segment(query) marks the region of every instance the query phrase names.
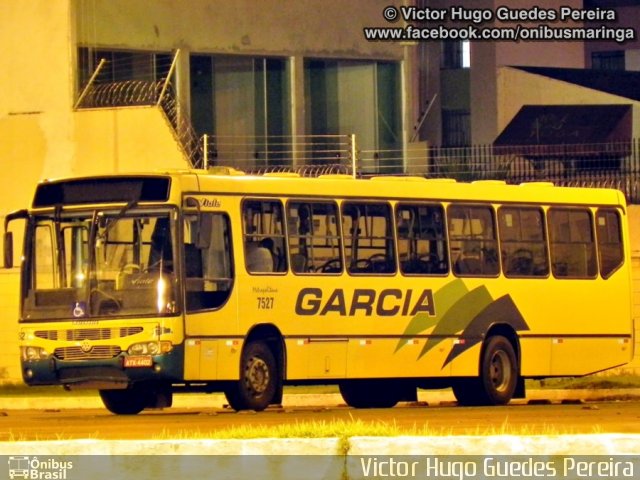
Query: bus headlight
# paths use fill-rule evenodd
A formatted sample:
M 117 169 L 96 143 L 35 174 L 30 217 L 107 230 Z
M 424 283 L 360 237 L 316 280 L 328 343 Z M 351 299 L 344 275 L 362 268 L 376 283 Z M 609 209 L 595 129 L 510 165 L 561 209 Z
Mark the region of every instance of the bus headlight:
M 127 351 L 128 355 L 156 355 L 170 352 L 172 350 L 172 346 L 171 342 L 167 341 L 155 342 L 143 342 L 134 344 L 129 347 Z
M 21 352 L 22 360 L 27 361 L 33 361 L 45 359 L 49 356 L 48 352 L 44 349 L 40 347 L 27 346 L 25 347 L 21 347 Z

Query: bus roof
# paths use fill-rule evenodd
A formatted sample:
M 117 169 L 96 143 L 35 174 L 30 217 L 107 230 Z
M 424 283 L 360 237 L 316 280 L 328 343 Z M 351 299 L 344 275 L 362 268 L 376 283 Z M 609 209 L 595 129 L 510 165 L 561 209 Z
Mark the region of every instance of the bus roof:
M 308 197 L 342 198 L 401 199 L 444 201 L 460 200 L 464 201 L 515 202 L 537 203 L 604 204 L 627 205 L 624 196 L 619 190 L 603 188 L 558 187 L 549 182 L 535 182 L 513 185 L 497 180 L 483 180 L 466 183 L 444 178 L 430 179 L 420 177 L 384 176 L 356 179 L 343 175 L 324 175 L 319 177 L 263 176 L 246 175 L 239 176 L 212 175 L 204 173 L 198 175 L 200 192 L 218 192 L 222 194 L 266 195 L 270 196 L 289 195 Z
M 61 179 L 41 182 L 37 187 L 33 203 L 34 209 L 64 204 L 84 204 L 98 202 L 118 203 L 130 201 L 132 196 L 138 195 L 138 201 L 179 201 L 181 195 L 206 193 L 263 196 L 280 196 L 289 195 L 308 198 L 337 198 L 400 199 L 443 201 L 467 201 L 509 203 L 537 203 L 541 204 L 626 205 L 624 195 L 619 190 L 603 188 L 558 187 L 549 182 L 533 182 L 513 185 L 497 180 L 484 180 L 469 182 L 458 182 L 452 179 L 431 179 L 415 176 L 377 176 L 361 179 L 341 174 L 322 175 L 318 177 L 304 177 L 289 173 L 262 175 L 246 175 L 234 169 L 217 169 L 211 172 L 204 170 L 180 170 L 150 173 L 128 173 Z

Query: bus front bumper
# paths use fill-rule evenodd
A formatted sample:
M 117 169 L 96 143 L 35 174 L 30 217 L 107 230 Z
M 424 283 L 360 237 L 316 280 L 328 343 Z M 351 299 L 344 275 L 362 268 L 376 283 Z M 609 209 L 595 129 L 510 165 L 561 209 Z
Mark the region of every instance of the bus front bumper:
M 61 385 L 68 389 L 123 389 L 135 383 L 142 382 L 152 382 L 169 383 L 178 381 L 182 377 L 183 363 L 183 350 L 180 345 L 169 353 L 153 356 L 130 356 L 124 353 L 110 359 L 90 360 L 61 360 L 51 356 L 47 359 L 35 360 L 21 360 L 21 368 L 24 382 L 30 386 Z

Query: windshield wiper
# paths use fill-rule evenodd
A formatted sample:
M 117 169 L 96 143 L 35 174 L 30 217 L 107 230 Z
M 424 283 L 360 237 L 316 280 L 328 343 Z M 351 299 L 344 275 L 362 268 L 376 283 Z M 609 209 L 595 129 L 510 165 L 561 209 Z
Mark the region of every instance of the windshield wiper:
M 100 236 L 105 239 L 108 235 L 108 234 L 113 227 L 119 220 L 123 218 L 126 213 L 138 203 L 138 199 L 132 199 L 124 206 L 121 209 L 118 213 L 106 226 L 104 231 Z

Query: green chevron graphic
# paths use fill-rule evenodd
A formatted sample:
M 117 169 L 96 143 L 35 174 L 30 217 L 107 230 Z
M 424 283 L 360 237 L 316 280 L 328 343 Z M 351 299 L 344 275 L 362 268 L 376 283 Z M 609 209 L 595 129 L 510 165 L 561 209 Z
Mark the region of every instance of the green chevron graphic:
M 420 313 L 411 319 L 404 333 L 404 338 L 399 341 L 395 351 L 396 352 L 406 345 L 410 337 L 414 337 L 439 323 L 449 309 L 469 292 L 467 287 L 461 279 L 457 279 L 444 286 L 434 294 L 434 302 L 436 306 L 436 316 L 430 316 L 425 313 Z
M 494 300 L 485 286 L 481 286 L 471 291 L 459 300 L 447 311 L 431 333 L 433 336 L 428 339 L 418 358 L 423 356 L 445 339 L 447 335 L 453 335 L 462 330 L 487 306 Z
M 497 321 L 511 324 L 515 330 L 528 330 L 529 328 L 510 295 L 504 295 L 495 301 L 484 284 L 470 291 L 461 279 L 456 279 L 443 287 L 434 294 L 434 302 L 436 306 L 436 315 L 430 316 L 425 313 L 420 313 L 411 319 L 405 330 L 404 335 L 396 347 L 396 352 L 406 345 L 409 339 L 416 336 L 429 329 L 433 329 L 419 355 L 418 360 L 446 339 L 461 332 L 462 337 L 469 337 L 464 346 L 453 346 L 442 368 L 456 357 L 472 346 L 480 342 L 492 322 Z

